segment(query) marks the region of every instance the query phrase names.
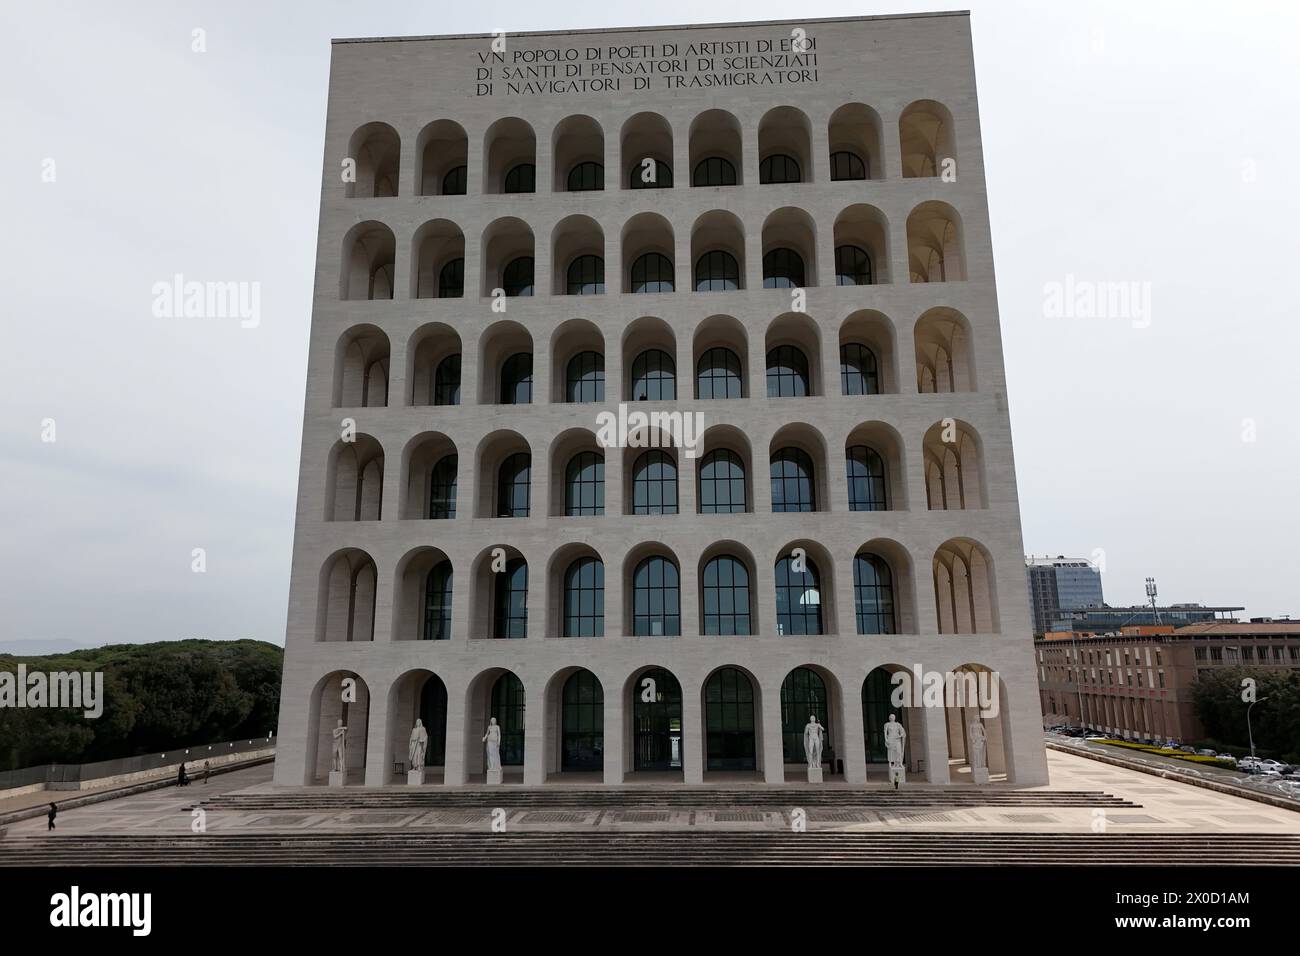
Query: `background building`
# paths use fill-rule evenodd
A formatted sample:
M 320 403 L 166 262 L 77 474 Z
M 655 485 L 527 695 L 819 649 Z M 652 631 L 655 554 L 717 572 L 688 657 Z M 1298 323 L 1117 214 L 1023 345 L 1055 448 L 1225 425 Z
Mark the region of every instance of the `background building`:
M 1030 786 L 1047 782 L 1028 611 L 1020 575 L 1021 543 L 968 16 L 939 15 L 508 35 L 336 41 L 333 52 L 276 782 L 323 782 L 335 723 L 349 727 L 348 783 L 404 782 L 408 734 L 417 717 L 430 729 L 426 782 L 456 785 L 483 780 L 485 724 L 500 721 L 507 781 L 805 780 L 801 734 L 810 713 L 827 726 L 827 769 L 856 784 L 885 778 L 883 737 L 893 672 L 988 674 L 1002 704 L 994 715 L 955 705 L 900 707 L 914 781 L 969 781 L 966 736 L 982 720 L 993 778 Z M 646 448 L 606 442 L 602 417 L 632 410 L 702 417 L 697 447 Z
M 1043 636 L 1050 639 L 1058 635 L 1081 634 L 1103 634 L 1133 627 L 1162 627 L 1178 628 L 1191 624 L 1230 623 L 1236 620 L 1232 615 L 1244 607 L 1222 606 L 1208 606 L 1190 603 L 1156 607 L 1148 605 L 1122 607 L 1105 606 L 1075 610 L 1060 610 L 1053 615 Z
M 1300 669 L 1300 622 L 1262 620 L 1250 623 L 1223 622 L 1124 628 L 1122 633 L 1093 636 L 1076 635 L 1035 641 L 1045 723 L 1079 725 L 1103 733 L 1144 740 L 1189 742 L 1205 736 L 1193 710 L 1194 685 L 1203 670 L 1222 667 Z
M 1062 610 L 1069 609 L 1099 607 L 1104 604 L 1100 570 L 1086 559 L 1057 558 L 1026 558 L 1026 569 L 1030 598 L 1030 604 L 1035 636 L 1040 636 L 1046 632 Z

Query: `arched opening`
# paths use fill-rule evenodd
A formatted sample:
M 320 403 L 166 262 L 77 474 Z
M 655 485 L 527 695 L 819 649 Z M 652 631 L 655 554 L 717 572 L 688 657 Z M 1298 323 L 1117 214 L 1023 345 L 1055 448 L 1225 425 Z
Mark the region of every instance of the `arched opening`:
M 459 334 L 448 324 L 433 321 L 422 326 L 411 335 L 406 348 L 408 363 L 406 379 L 410 386 L 408 401 L 412 406 L 452 406 L 461 404 L 462 346 Z
M 772 511 L 776 513 L 830 511 L 829 485 L 826 469 L 826 448 L 824 439 L 816 429 L 804 423 L 794 423 L 780 427 L 769 443 L 769 471 Z
M 833 635 L 836 630 L 836 614 L 834 606 L 834 571 L 830 555 L 823 546 L 807 539 L 801 539 L 790 543 L 778 553 L 774 570 L 776 618 L 776 636 Z
M 479 351 L 482 363 L 479 376 L 480 404 L 492 405 L 530 404 L 533 399 L 533 337 L 522 324 L 511 320 L 502 320 L 488 327 L 481 336 Z
M 352 441 L 337 441 L 331 450 L 327 466 L 327 486 L 325 518 L 330 521 L 377 521 L 382 519 L 382 497 L 384 453 L 377 440 L 367 434 L 357 434 Z
M 818 285 L 816 253 L 816 227 L 811 217 L 803 210 L 792 207 L 784 207 L 773 212 L 765 220 L 762 231 L 763 269 L 764 288 L 779 289 L 803 288 Z
M 681 780 L 683 773 L 683 698 L 680 683 L 673 673 L 661 666 L 638 669 L 629 679 L 625 688 L 625 701 L 630 697 L 630 706 L 624 711 L 630 715 L 631 766 L 634 773 L 663 775 L 669 779 Z
M 411 439 L 403 453 L 403 472 L 402 499 L 398 506 L 401 519 L 447 520 L 455 518 L 457 509 L 458 457 L 456 446 L 445 434 L 437 432 L 424 432 Z
M 676 449 L 664 447 L 643 447 L 626 448 L 624 469 L 628 491 L 624 513 L 632 515 L 674 515 L 678 513 L 679 494 L 678 483 L 678 462 Z M 652 443 L 664 444 L 663 437 L 655 434 Z
M 888 781 L 888 752 L 885 729 L 891 715 L 902 725 L 905 735 L 903 742 L 903 765 L 908 772 L 920 772 L 926 758 L 926 725 L 921 691 L 911 671 L 899 665 L 889 664 L 873 668 L 862 684 L 861 699 L 868 782 Z
M 490 668 L 476 676 L 470 683 L 466 697 L 466 769 L 468 782 L 484 782 L 486 766 L 486 745 L 483 739 L 492 720 L 500 727 L 499 753 L 503 782 L 521 782 L 525 757 L 526 697 L 524 685 L 514 672 L 501 668 Z
M 693 350 L 695 365 L 695 398 L 700 399 L 739 399 L 747 396 L 746 382 L 748 363 L 748 350 L 747 335 L 742 324 L 732 316 L 714 315 L 699 324 L 694 335 Z
M 676 374 L 676 341 L 671 327 L 661 319 L 647 316 L 635 320 L 628 326 L 623 339 L 623 363 L 626 379 L 626 398 L 630 401 L 673 401 L 677 397 Z
M 552 187 L 554 192 L 604 190 L 604 143 L 603 132 L 599 124 L 589 116 L 575 115 L 563 119 L 555 126 L 552 137 L 553 170 L 554 178 Z
M 559 547 L 550 557 L 547 568 L 548 587 L 550 599 L 546 634 L 553 637 L 580 638 L 604 637 L 605 632 L 605 570 L 603 560 L 598 552 L 587 544 L 572 543 Z
M 689 154 L 692 173 L 692 186 L 699 187 L 729 186 L 743 184 L 742 139 L 740 125 L 736 117 L 726 110 L 712 109 L 701 113 L 692 121 L 689 132 Z
M 768 398 L 798 398 L 824 394 L 820 363 L 821 348 L 820 331 L 807 313 L 792 313 L 781 315 L 769 325 L 765 338 L 766 362 L 766 392 Z
M 746 636 L 760 633 L 755 598 L 756 585 L 753 556 L 744 546 L 734 541 L 719 541 L 705 550 L 700 559 L 698 571 L 701 633 L 707 635 L 732 636 Z
M 535 191 L 536 157 L 536 141 L 533 127 L 523 120 L 513 116 L 497 120 L 488 127 L 484 139 L 485 172 L 484 177 L 484 192 L 490 194 L 513 193 L 531 193 Z
M 873 310 L 860 310 L 851 314 L 841 325 L 839 333 L 840 353 L 840 392 L 844 395 L 860 396 L 898 393 L 898 383 L 894 328 L 889 319 L 881 313 Z
M 730 425 L 716 425 L 705 430 L 702 440 L 702 452 L 697 464 L 697 509 L 699 514 L 733 514 L 752 513 L 754 509 L 754 498 L 752 464 L 752 446 L 742 430 Z
M 572 215 L 561 220 L 552 231 L 552 261 L 554 269 L 552 288 L 553 294 L 582 295 L 598 295 L 606 292 L 604 251 L 605 241 L 603 231 L 596 221 L 585 215 Z
M 857 286 L 887 283 L 891 281 L 888 236 L 888 222 L 881 211 L 867 204 L 856 204 L 844 208 L 837 217 L 833 229 L 836 282 L 838 286 Z
M 830 151 L 831 181 L 883 179 L 885 172 L 881 158 L 881 120 L 875 110 L 861 103 L 851 103 L 840 107 L 831 115 L 828 125 L 828 144 Z
M 574 428 L 561 433 L 552 442 L 550 448 L 550 516 L 597 517 L 605 514 L 605 464 L 604 451 L 593 432 L 582 428 Z
M 929 510 L 965 510 L 982 509 L 987 507 L 980 440 L 972 426 L 965 422 L 949 418 L 933 424 L 925 433 L 923 444 L 927 506 Z
M 330 673 L 321 679 L 313 690 L 307 750 L 306 784 L 322 785 L 331 781 L 331 774 L 338 766 L 339 780 L 345 785 L 362 785 L 366 774 L 369 727 L 370 693 L 367 683 L 355 672 L 342 670 Z
M 914 208 L 907 218 L 908 257 L 912 283 L 926 282 L 960 281 L 967 278 L 960 218 L 954 209 L 946 203 L 928 200 Z
M 464 296 L 465 268 L 465 242 L 463 233 L 458 225 L 446 219 L 435 219 L 420 226 L 413 235 L 411 246 L 411 298 L 459 298 Z
M 893 427 L 881 422 L 863 422 L 856 426 L 846 438 L 844 453 L 850 511 L 903 511 L 908 509 L 904 443 L 901 436 Z
M 336 346 L 333 405 L 337 408 L 382 407 L 387 405 L 388 393 L 390 347 L 388 337 L 374 325 L 362 325 L 351 328 L 341 336 Z
M 624 172 L 624 188 L 635 189 L 673 188 L 673 139 L 671 127 L 662 115 L 651 112 L 640 112 L 628 119 L 622 126 L 620 148 L 621 167 Z
M 758 691 L 751 676 L 741 668 L 728 666 L 717 669 L 707 679 L 702 690 L 705 739 L 705 771 L 752 773 L 760 769 L 761 726 L 758 721 L 759 707 Z
M 348 198 L 379 198 L 398 196 L 401 148 L 399 135 L 393 127 L 383 122 L 371 122 L 360 127 L 350 138 L 348 156 L 355 164 L 353 181 L 345 180 L 345 193 Z
M 943 175 L 947 168 L 954 178 L 956 174 L 956 153 L 951 113 L 946 107 L 932 100 L 921 100 L 911 104 L 900 114 L 899 127 L 903 178 L 932 177 Z
M 825 767 L 828 776 L 837 772 L 837 759 L 843 752 L 843 747 L 835 747 L 841 735 L 839 715 L 844 702 L 840 699 L 839 685 L 830 671 L 816 666 L 801 666 L 791 670 L 783 680 L 780 692 L 780 706 L 783 760 L 790 780 L 807 781 L 808 759 L 805 744 L 805 729 L 814 716 L 822 728 L 821 766 Z
M 933 577 L 939 634 L 987 634 L 999 632 L 994 573 L 991 556 L 983 546 L 968 538 L 954 538 L 940 546 L 933 559 Z
M 481 295 L 495 297 L 497 289 L 505 297 L 530 297 L 534 295 L 534 238 L 531 228 L 521 220 L 513 217 L 505 217 L 494 221 L 483 231 L 481 269 L 483 284 Z
M 352 226 L 345 235 L 342 244 L 340 286 L 340 299 L 348 301 L 391 300 L 394 296 L 395 239 L 390 227 L 375 221 L 365 221 Z
M 786 105 L 768 110 L 759 122 L 758 137 L 760 164 L 760 184 L 776 184 L 810 182 L 814 179 L 811 158 L 811 128 L 807 116 L 800 110 Z
M 622 265 L 627 284 L 625 290 L 630 293 L 641 294 L 668 293 L 675 291 L 675 242 L 672 227 L 665 218 L 655 213 L 640 213 L 630 218 L 624 226 L 621 233 Z
M 453 635 L 453 602 L 455 578 L 452 564 L 446 553 L 438 548 L 424 546 L 412 550 L 399 561 L 396 569 L 392 641 L 438 641 L 451 640 Z
M 441 196 L 464 195 L 467 191 L 467 167 L 468 145 L 466 132 L 457 122 L 444 119 L 427 124 L 417 138 L 416 154 L 419 158 L 417 194 L 423 196 Z
M 855 555 L 853 572 L 855 628 L 858 635 L 897 634 L 915 634 L 918 630 L 915 609 L 915 585 L 910 552 L 896 541 L 886 538 L 875 538 L 862 545 Z
M 981 664 L 968 663 L 946 674 L 944 710 L 950 781 L 956 783 L 1012 782 L 1010 713 L 1004 684 L 998 673 Z
M 714 209 L 697 218 L 692 229 L 691 243 L 693 270 L 693 288 L 695 292 L 732 291 L 745 288 L 744 231 L 740 220 L 732 213 Z
M 316 631 L 316 642 L 365 642 L 374 640 L 375 603 L 377 582 L 377 570 L 374 562 L 366 552 L 355 548 L 346 548 L 334 554 L 323 565 L 319 580 Z
M 407 783 L 407 771 L 424 770 L 424 784 L 442 783 L 446 757 L 448 695 L 446 685 L 438 675 L 427 669 L 415 669 L 397 678 L 389 691 L 388 710 L 389 717 L 387 759 L 393 770 L 393 782 Z M 417 767 L 411 764 L 411 737 L 417 721 L 427 737 L 424 745 L 422 766 Z
M 583 668 L 576 668 L 564 679 L 559 700 L 560 722 L 559 771 L 564 772 L 601 772 L 604 766 L 604 701 L 602 684 L 592 671 Z
M 630 594 L 633 600 L 625 603 L 625 633 L 637 636 L 681 636 L 681 582 L 678 562 L 670 550 L 658 545 L 648 544 L 632 549 L 625 560 L 625 593 Z
M 603 403 L 605 399 L 605 353 L 604 337 L 595 324 L 585 319 L 570 319 L 560 324 L 551 337 L 550 350 L 552 361 L 552 401 L 556 403 Z
M 475 471 L 478 483 L 475 511 L 476 518 L 511 517 L 523 517 L 530 510 L 531 446 L 518 432 L 502 430 L 488 434 L 480 443 L 476 454 Z
M 952 309 L 941 307 L 926 311 L 916 323 L 914 332 L 918 393 L 944 393 L 974 391 L 976 387 L 970 324 L 964 316 Z

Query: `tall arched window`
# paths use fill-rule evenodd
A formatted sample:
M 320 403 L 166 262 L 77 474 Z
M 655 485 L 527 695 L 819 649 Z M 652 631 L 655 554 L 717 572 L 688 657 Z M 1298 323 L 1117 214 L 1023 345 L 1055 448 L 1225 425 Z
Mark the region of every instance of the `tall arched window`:
M 811 394 L 809 363 L 803 352 L 794 345 L 782 345 L 768 351 L 766 376 L 768 397 L 805 397 Z
M 531 455 L 526 452 L 518 452 L 508 456 L 501 465 L 498 472 L 498 480 L 497 513 L 498 517 L 525 517 L 529 516 L 530 500 Z
M 874 449 L 863 445 L 857 445 L 846 448 L 846 462 L 849 506 L 851 511 L 879 511 L 888 510 L 886 477 L 883 459 Z
M 710 560 L 703 569 L 701 596 L 701 617 L 703 633 L 707 635 L 752 635 L 749 573 L 745 565 L 740 559 L 730 555 L 720 555 Z
M 699 513 L 705 514 L 718 513 L 745 513 L 747 509 L 747 500 L 744 463 L 738 454 L 728 449 L 716 449 L 704 455 L 699 468 Z
M 867 166 L 863 159 L 851 151 L 843 150 L 831 153 L 830 160 L 832 181 L 857 180 L 864 180 L 868 178 L 868 171 Z
M 500 396 L 500 404 L 531 404 L 532 390 L 533 357 L 531 353 L 521 352 L 509 356 L 502 365 Z
M 587 637 L 604 636 L 604 574 L 603 563 L 599 558 L 583 557 L 572 562 L 565 571 L 564 580 L 563 623 L 563 637 Z
M 635 293 L 656 293 L 673 292 L 675 278 L 673 262 L 666 256 L 659 253 L 647 253 L 640 256 L 634 261 L 630 271 L 630 292 Z
M 680 685 L 675 676 L 663 668 L 651 668 L 640 673 L 633 690 L 634 770 L 663 771 L 682 768 L 682 695 Z M 643 691 L 653 687 L 653 695 L 647 700 Z
M 800 667 L 790 672 L 782 683 L 780 699 L 784 762 L 789 763 L 805 763 L 806 757 L 803 742 L 804 728 L 810 716 L 815 716 L 824 729 L 823 756 L 829 748 L 830 734 L 830 719 L 828 693 L 823 678 L 810 668 Z
M 592 161 L 577 163 L 570 171 L 567 180 L 567 191 L 588 191 L 604 189 L 604 168 L 602 164 Z
M 425 598 L 424 605 L 425 612 L 422 636 L 422 640 L 448 640 L 451 636 L 452 597 L 453 591 L 453 570 L 450 562 L 445 560 L 435 564 L 426 577 L 424 589 Z
M 878 394 L 880 390 L 878 367 L 875 355 L 868 347 L 858 343 L 847 343 L 840 346 L 841 383 L 843 395 L 859 395 Z
M 724 250 L 713 250 L 703 254 L 697 261 L 695 272 L 695 292 L 714 291 L 728 291 L 740 289 L 740 273 L 736 258 Z
M 456 513 L 458 455 L 452 454 L 443 457 L 434 466 L 430 475 L 430 492 L 429 515 L 430 519 L 455 519 Z
M 760 184 L 801 183 L 801 173 L 798 161 L 789 155 L 781 154 L 774 154 L 763 159 L 760 164 Z
M 454 354 L 446 357 L 440 362 L 435 372 L 433 393 L 432 400 L 434 405 L 460 405 L 461 377 L 461 354 Z
M 863 684 L 862 695 L 863 720 L 867 759 L 867 763 L 887 763 L 888 755 L 884 737 L 884 728 L 888 722 L 888 716 L 893 712 L 897 721 L 906 724 L 906 709 L 895 707 L 892 700 L 894 687 L 890 671 L 883 667 L 877 667 L 870 672 Z
M 675 376 L 675 362 L 672 356 L 663 350 L 651 349 L 641 352 L 635 359 L 632 366 L 631 394 L 634 401 L 668 401 L 676 399 Z
M 755 726 L 753 686 L 747 675 L 735 668 L 724 667 L 713 673 L 705 685 L 706 770 L 738 771 L 753 770 L 756 766 Z
M 724 347 L 714 347 L 706 350 L 701 356 L 697 365 L 697 399 L 737 399 L 743 397 L 743 372 L 739 357 L 731 350 Z
M 570 295 L 583 295 L 604 294 L 606 290 L 604 261 L 602 257 L 592 254 L 578 256 L 570 264 L 567 271 L 566 292 Z
M 501 730 L 499 751 L 502 766 L 521 766 L 524 762 L 525 718 L 525 692 L 521 681 L 513 673 L 507 672 L 499 677 L 494 686 L 491 697 L 490 717 L 495 717 Z
M 678 568 L 670 559 L 657 555 L 643 559 L 636 567 L 633 577 L 633 634 L 640 636 L 680 636 L 680 586 Z
M 467 166 L 458 166 L 452 168 L 444 175 L 441 186 L 441 195 L 464 195 L 467 191 Z
M 631 168 L 629 174 L 629 188 L 633 189 L 654 188 L 671 188 L 673 184 L 672 167 L 667 163 L 653 158 L 648 166 L 645 161 L 637 161 Z
M 859 247 L 851 245 L 842 245 L 835 248 L 835 260 L 836 282 L 837 286 L 851 286 L 868 285 L 873 283 L 873 273 L 871 261 L 868 253 Z
M 857 632 L 864 635 L 873 634 L 897 634 L 893 579 L 889 564 L 878 555 L 862 552 L 854 557 L 854 591 Z
M 820 579 L 818 570 L 812 559 L 805 555 L 802 560 L 802 570 L 797 570 L 795 558 L 787 554 L 778 560 L 775 567 L 776 603 L 778 635 L 815 635 L 823 633 L 820 593 Z
M 438 677 L 433 676 L 426 680 L 420 694 L 419 713 L 429 737 L 425 755 L 425 766 L 445 766 L 446 738 L 447 694 L 445 684 Z
M 464 258 L 457 258 L 449 261 L 443 266 L 439 273 L 437 294 L 438 298 L 459 298 L 464 296 Z
M 802 288 L 805 284 L 806 274 L 802 257 L 792 249 L 783 247 L 771 250 L 763 258 L 764 288 Z
M 516 258 L 507 264 L 502 274 L 502 289 L 507 297 L 529 297 L 534 295 L 534 258 L 525 256 Z
M 493 573 L 494 601 L 494 624 L 493 637 L 497 639 L 519 639 L 527 637 L 527 601 L 528 569 L 526 561 L 520 557 L 507 562 L 505 572 Z
M 771 458 L 770 470 L 772 509 L 774 513 L 791 512 L 816 512 L 815 470 L 811 457 L 801 449 L 793 447 L 780 448 Z
M 605 398 L 605 374 L 603 354 L 593 351 L 583 351 L 571 358 L 566 367 L 566 377 L 565 400 L 571 403 L 588 403 L 603 402 Z
M 633 466 L 633 514 L 639 515 L 660 514 L 674 514 L 678 513 L 677 472 L 676 464 L 671 455 L 661 449 L 651 449 L 638 457 Z
M 565 516 L 599 516 L 604 514 L 604 458 L 599 452 L 587 451 L 576 455 L 567 463 L 565 479 Z
M 503 193 L 535 193 L 535 185 L 536 169 L 534 164 L 523 163 L 515 166 L 508 171 L 504 179 L 503 188 Z
M 600 771 L 603 767 L 603 690 L 599 681 L 590 671 L 584 669 L 576 672 L 567 679 L 562 690 L 561 771 Z
M 692 184 L 697 187 L 722 186 L 732 186 L 737 184 L 737 176 L 735 166 L 727 159 L 720 157 L 709 157 L 700 161 L 694 169 Z

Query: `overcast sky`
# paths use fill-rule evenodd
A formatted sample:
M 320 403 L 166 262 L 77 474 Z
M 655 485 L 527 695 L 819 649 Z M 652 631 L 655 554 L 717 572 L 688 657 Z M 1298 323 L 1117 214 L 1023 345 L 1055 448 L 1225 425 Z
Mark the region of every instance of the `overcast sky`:
M 731 19 L 723 8 L 691 2 L 577 4 L 408 2 L 167 2 L 8 4 L 0 39 L 4 295 L 0 388 L 0 578 L 4 600 L 0 639 L 69 639 L 88 644 L 194 637 L 284 639 L 331 38 L 643 25 Z M 1026 551 L 1104 558 L 1108 602 L 1141 603 L 1145 575 L 1157 577 L 1162 601 L 1245 605 L 1251 615 L 1300 613 L 1296 587 L 1300 322 L 1293 288 L 1297 259 L 1300 3 L 970 2 L 999 293 Z M 261 283 L 261 325 L 245 330 L 236 319 L 155 318 L 151 287 L 175 276 Z M 1043 289 L 1066 280 L 1149 283 L 1150 319 L 1048 317 Z M 930 3 L 750 2 L 736 9 L 749 19 L 885 14 L 947 7 Z M 206 549 L 207 574 L 191 573 L 191 551 Z M 193 29 L 206 30 L 206 53 L 191 52 Z

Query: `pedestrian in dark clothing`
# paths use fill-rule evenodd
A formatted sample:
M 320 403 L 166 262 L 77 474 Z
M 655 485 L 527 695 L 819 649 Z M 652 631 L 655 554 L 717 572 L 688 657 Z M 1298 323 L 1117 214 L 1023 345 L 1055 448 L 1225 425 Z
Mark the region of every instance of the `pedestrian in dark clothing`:
M 47 815 L 48 821 L 48 830 L 55 830 L 55 820 L 57 813 L 56 803 L 52 802 L 49 805 L 50 808 Z
M 210 774 L 210 765 L 209 761 L 205 761 L 203 766 L 202 777 L 203 784 L 207 784 Z
M 178 773 L 177 786 L 187 786 L 189 783 L 184 764 L 181 764 Z

